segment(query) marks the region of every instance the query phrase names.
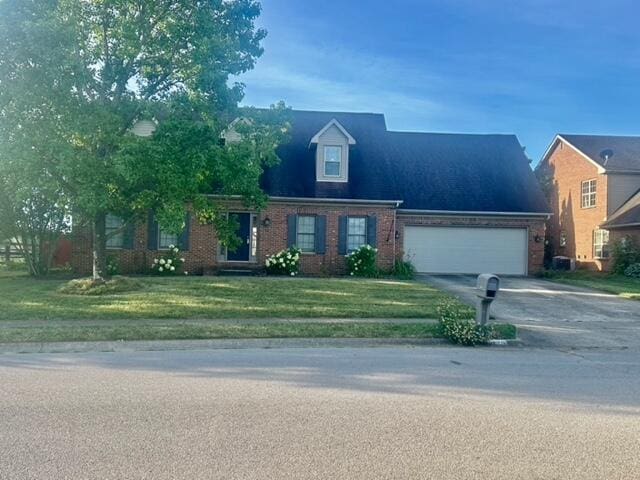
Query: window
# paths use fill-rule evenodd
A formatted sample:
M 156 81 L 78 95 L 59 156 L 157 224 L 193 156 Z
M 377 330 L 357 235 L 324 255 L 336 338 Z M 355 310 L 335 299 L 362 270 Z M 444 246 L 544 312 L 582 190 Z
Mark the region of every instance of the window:
M 167 249 L 171 246 L 177 246 L 178 240 L 178 235 L 169 233 L 165 231 L 163 231 L 160 227 L 159 231 L 159 235 L 158 248 L 161 249 Z
M 316 220 L 315 216 L 297 216 L 297 229 L 296 246 L 303 252 L 315 252 L 315 228 Z
M 324 146 L 324 176 L 329 177 L 339 177 L 341 174 L 342 152 L 342 146 Z
M 609 258 L 610 254 L 609 249 L 609 232 L 606 230 L 599 229 L 594 231 L 593 237 L 594 253 L 594 258 L 598 258 L 602 259 Z
M 105 234 L 107 238 L 106 243 L 106 247 L 115 249 L 118 248 L 123 248 L 124 242 L 124 238 L 123 223 L 122 219 L 114 215 L 108 214 L 105 221 Z
M 347 227 L 347 248 L 348 252 L 352 252 L 367 243 L 366 232 L 366 217 L 349 217 Z
M 582 182 L 581 187 L 581 208 L 591 208 L 596 206 L 596 180 L 590 180 Z

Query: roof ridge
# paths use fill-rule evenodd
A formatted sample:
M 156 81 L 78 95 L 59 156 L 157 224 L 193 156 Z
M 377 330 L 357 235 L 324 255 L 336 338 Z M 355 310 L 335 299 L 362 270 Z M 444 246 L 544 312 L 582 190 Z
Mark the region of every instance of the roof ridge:
M 405 134 L 428 135 L 453 135 L 478 136 L 487 137 L 491 136 L 496 137 L 509 137 L 513 136 L 517 137 L 517 134 L 513 133 L 486 133 L 464 132 L 435 132 L 413 131 L 387 130 L 387 133 L 394 134 Z

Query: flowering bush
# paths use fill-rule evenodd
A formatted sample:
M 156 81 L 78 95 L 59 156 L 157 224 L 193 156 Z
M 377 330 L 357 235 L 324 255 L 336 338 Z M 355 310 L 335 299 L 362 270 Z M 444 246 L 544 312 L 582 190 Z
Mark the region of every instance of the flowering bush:
M 439 318 L 439 322 L 443 336 L 453 343 L 469 346 L 488 343 L 492 333 L 492 327 L 477 325 L 473 319 L 473 312 L 467 307 L 462 306 L 453 300 L 445 300 L 436 307 Z
M 373 277 L 377 276 L 378 272 L 376 264 L 377 248 L 374 248 L 369 245 L 364 245 L 356 250 L 346 255 L 347 263 L 347 268 L 350 275 L 354 276 Z
M 185 259 L 179 256 L 180 251 L 178 247 L 170 245 L 166 253 L 159 257 L 154 259 L 151 268 L 153 272 L 162 275 L 174 275 L 179 273 L 183 264 L 184 264 Z M 184 272 L 185 276 L 188 272 Z
M 294 276 L 299 273 L 300 250 L 294 247 L 291 247 L 268 257 L 265 262 L 267 273 L 275 275 L 285 275 Z

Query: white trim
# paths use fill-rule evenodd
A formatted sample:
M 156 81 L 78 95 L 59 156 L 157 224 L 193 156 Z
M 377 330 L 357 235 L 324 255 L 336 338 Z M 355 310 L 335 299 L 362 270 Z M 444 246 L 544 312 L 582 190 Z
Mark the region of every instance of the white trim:
M 557 134 L 554 139 L 544 153 L 539 163 L 539 165 L 543 163 L 546 160 L 556 144 L 556 142 L 561 141 L 567 145 L 597 168 L 598 173 L 605 173 L 607 170 L 601 165 L 592 159 L 587 155 L 559 134 Z
M 398 215 L 418 215 L 441 216 L 486 216 L 509 217 L 531 217 L 538 218 L 536 217 L 550 218 L 553 214 L 546 212 L 497 212 L 475 211 L 458 211 L 436 210 L 424 210 L 402 209 L 398 209 Z
M 334 118 L 330 122 L 325 125 L 321 130 L 312 137 L 310 141 L 310 145 L 319 143 L 319 139 L 327 130 L 333 126 L 336 126 L 347 139 L 349 145 L 355 145 L 356 141 L 340 123 Z

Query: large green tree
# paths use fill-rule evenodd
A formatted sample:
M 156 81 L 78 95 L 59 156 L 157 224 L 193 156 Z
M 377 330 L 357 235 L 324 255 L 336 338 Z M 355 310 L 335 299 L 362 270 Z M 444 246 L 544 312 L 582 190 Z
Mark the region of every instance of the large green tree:
M 260 44 L 266 33 L 253 24 L 261 11 L 258 2 L 249 0 L 0 0 L 0 133 L 10 148 L 0 147 L 0 162 L 18 158 L 37 160 L 40 170 L 63 191 L 73 211 L 74 226 L 86 221 L 93 234 L 93 277 L 98 280 L 105 274 L 106 252 L 105 216 L 113 212 L 129 223 L 140 221 L 152 209 L 162 227 L 177 234 L 182 229 L 186 206 L 191 204 L 200 220 L 215 224 L 223 238 L 233 239 L 219 200 L 225 196 L 237 196 L 249 205 L 261 207 L 266 199 L 258 184 L 263 168 L 277 161 L 275 149 L 286 134 L 286 109 L 282 104 L 267 110 L 238 111 L 237 106 L 243 95 L 243 86 L 229 79 L 252 68 L 262 52 Z M 240 124 L 241 140 L 225 145 L 220 135 L 239 114 L 251 120 Z M 158 125 L 152 136 L 142 137 L 132 134 L 132 129 L 140 120 L 152 120 Z

